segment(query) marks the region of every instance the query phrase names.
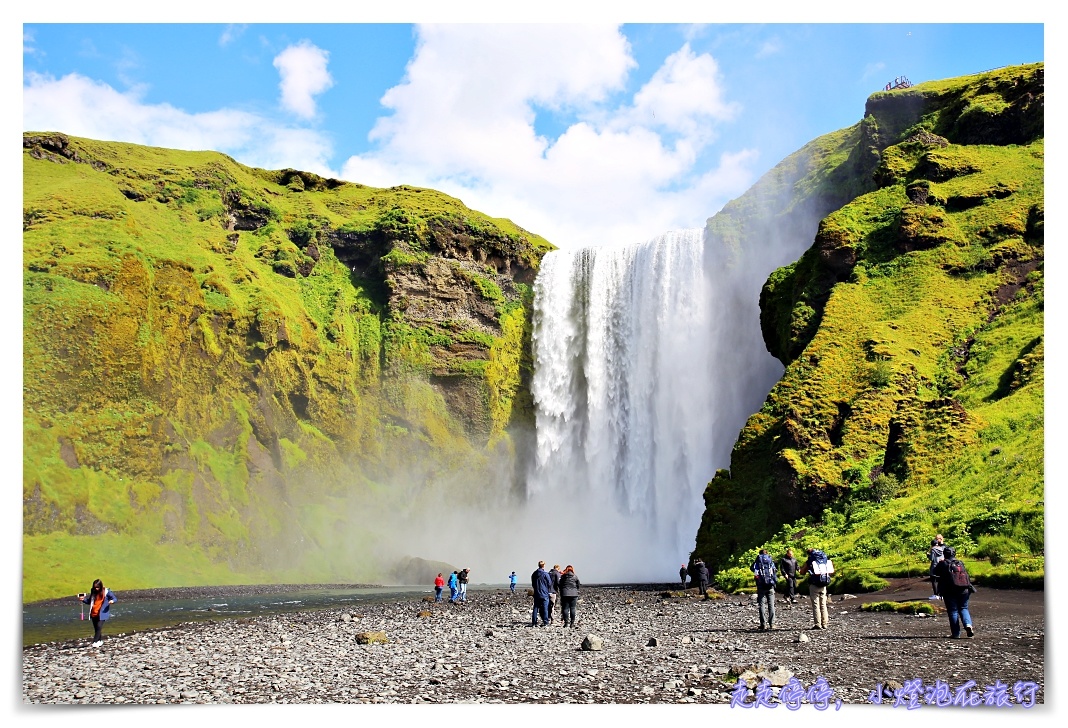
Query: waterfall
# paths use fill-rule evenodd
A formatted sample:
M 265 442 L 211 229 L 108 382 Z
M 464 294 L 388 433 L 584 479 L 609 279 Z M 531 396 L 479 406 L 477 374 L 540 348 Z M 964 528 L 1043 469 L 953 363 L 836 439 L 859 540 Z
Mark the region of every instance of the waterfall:
M 715 290 L 705 263 L 702 229 L 669 232 L 643 244 L 553 251 L 544 257 L 534 288 L 533 342 L 535 365 L 532 388 L 536 411 L 536 453 L 526 485 L 530 509 L 558 526 L 551 529 L 561 552 L 572 553 L 577 570 L 580 554 L 592 576 L 668 580 L 692 550 L 703 507 L 702 491 L 733 444 L 741 423 L 734 416 L 730 431 L 716 430 L 725 377 L 715 376 L 716 346 L 724 336 L 716 329 L 731 325 L 731 317 L 715 316 Z

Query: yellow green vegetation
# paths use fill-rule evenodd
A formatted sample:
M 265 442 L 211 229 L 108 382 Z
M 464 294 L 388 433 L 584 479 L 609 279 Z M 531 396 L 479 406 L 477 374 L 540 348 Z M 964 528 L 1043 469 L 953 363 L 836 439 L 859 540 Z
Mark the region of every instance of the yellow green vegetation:
M 880 612 L 888 612 L 908 614 L 922 614 L 933 615 L 937 612 L 930 603 L 915 601 L 898 602 L 884 601 L 878 602 L 872 602 L 861 605 L 861 611 Z
M 125 588 L 201 583 L 372 578 L 389 565 L 372 563 L 366 529 L 353 526 L 363 502 L 413 498 L 394 476 L 400 470 L 429 489 L 462 469 L 469 482 L 480 483 L 513 425 L 532 417 L 523 383 L 529 378 L 530 284 L 549 243 L 506 220 L 487 217 L 436 191 L 405 186 L 381 190 L 292 170 L 268 171 L 244 167 L 225 156 L 93 141 L 52 133 L 24 134 L 24 498 L 24 600 L 64 594 L 101 572 Z
M 767 348 L 787 366 L 782 378 L 739 435 L 729 469 L 718 472 L 705 491 L 706 509 L 697 539 L 697 554 L 721 570 L 716 583 L 728 586 L 742 578 L 761 547 L 779 555 L 791 546 L 800 561 L 807 546 L 824 548 L 840 569 L 853 567 L 878 577 L 920 572 L 933 535 L 941 532 L 964 558 L 989 558 L 997 573 L 1043 570 L 1043 304 L 1044 218 L 1043 65 L 1034 64 L 872 95 L 858 133 L 828 135 L 826 144 L 841 144 L 838 154 L 825 154 L 835 191 L 798 186 L 787 205 L 803 205 L 810 197 L 828 198 L 847 188 L 858 192 L 821 220 L 813 245 L 797 262 L 773 272 L 761 292 L 761 323 Z M 862 176 L 850 185 L 842 182 L 850 174 Z

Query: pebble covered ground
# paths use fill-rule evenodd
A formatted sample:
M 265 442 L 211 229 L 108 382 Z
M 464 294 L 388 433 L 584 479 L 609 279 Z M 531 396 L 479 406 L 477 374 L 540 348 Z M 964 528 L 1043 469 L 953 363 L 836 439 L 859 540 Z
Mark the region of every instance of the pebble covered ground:
M 971 599 L 976 636 L 952 641 L 944 613 L 933 617 L 859 611 L 861 602 L 927 597 L 924 582 L 900 580 L 889 592 L 852 598 L 832 597 L 830 628 L 814 631 L 808 598 L 801 597 L 795 605 L 777 601 L 776 630 L 759 631 L 755 599 L 742 595 L 705 600 L 667 586 L 585 587 L 580 592 L 578 627 L 530 627 L 531 598 L 526 590 L 488 589 L 471 591 L 467 604 L 432 603 L 420 597 L 335 609 L 193 624 L 137 633 L 107 634 L 103 646 L 93 649 L 89 639 L 29 646 L 23 649 L 23 702 L 72 704 L 273 703 L 729 703 L 733 699 L 825 703 L 868 703 L 878 684 L 905 689 L 901 701 L 917 692 L 919 702 L 950 699 L 971 679 L 973 700 L 1000 701 L 1007 705 L 1043 703 L 1045 623 L 1043 593 L 983 589 Z M 748 684 L 745 696 L 735 692 L 739 675 Z M 938 692 L 939 680 L 950 692 Z

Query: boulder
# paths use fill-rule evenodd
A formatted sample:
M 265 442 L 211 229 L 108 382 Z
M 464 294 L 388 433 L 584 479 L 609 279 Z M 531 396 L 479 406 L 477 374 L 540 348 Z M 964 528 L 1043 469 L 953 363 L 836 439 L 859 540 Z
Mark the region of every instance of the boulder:
M 357 644 L 364 644 L 386 643 L 389 641 L 385 632 L 380 631 L 359 632 L 355 637 Z
M 581 644 L 581 649 L 585 651 L 599 651 L 603 649 L 603 639 L 595 634 L 586 635 Z

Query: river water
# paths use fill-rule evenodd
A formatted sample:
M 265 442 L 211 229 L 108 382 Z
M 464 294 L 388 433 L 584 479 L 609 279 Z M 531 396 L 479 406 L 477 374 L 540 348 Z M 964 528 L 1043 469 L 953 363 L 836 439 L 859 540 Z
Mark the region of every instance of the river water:
M 117 601 L 111 608 L 112 615 L 103 628 L 104 636 L 210 620 L 233 619 L 348 606 L 358 607 L 360 603 L 387 601 L 400 598 L 410 599 L 415 594 L 433 595 L 433 591 L 424 586 L 346 587 L 312 587 L 239 594 L 204 591 L 201 595 L 168 598 L 152 598 L 138 595 L 134 598 L 124 599 L 122 592 L 116 592 Z M 23 605 L 22 637 L 24 646 L 40 643 L 93 637 L 93 629 L 88 613 L 90 609 L 73 598 L 66 600 L 53 600 Z

